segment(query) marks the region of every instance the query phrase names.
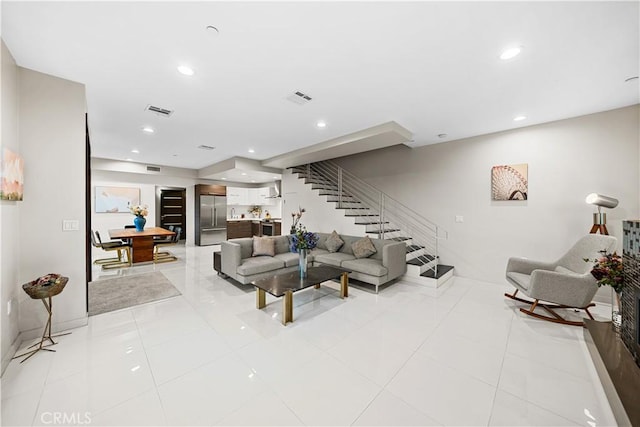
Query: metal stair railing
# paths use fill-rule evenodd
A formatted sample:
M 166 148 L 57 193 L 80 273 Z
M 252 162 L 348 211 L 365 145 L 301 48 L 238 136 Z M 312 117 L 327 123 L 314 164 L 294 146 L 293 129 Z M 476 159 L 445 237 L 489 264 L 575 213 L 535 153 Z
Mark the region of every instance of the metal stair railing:
M 366 222 L 374 222 L 366 226 L 377 225 L 378 229 L 366 231 L 377 233 L 381 239 L 404 240 L 411 239 L 411 244 L 423 247 L 425 253 L 416 257 L 422 265 L 433 263 L 431 268 L 437 277 L 438 251 L 438 239 L 447 238 L 447 233 L 434 223 L 428 220 L 418 213 L 395 199 L 330 161 L 324 161 L 305 165 L 297 168 L 299 173 L 303 173 L 310 182 L 325 185 L 324 191 L 328 196 L 333 193 L 339 208 L 347 209 L 359 207 L 359 212 L 366 216 Z M 357 213 L 351 216 L 360 216 Z

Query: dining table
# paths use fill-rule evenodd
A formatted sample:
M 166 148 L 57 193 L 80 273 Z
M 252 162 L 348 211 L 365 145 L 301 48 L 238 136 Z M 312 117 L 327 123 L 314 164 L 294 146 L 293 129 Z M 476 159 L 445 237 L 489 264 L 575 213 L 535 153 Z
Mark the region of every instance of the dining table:
M 175 232 L 159 227 L 148 227 L 141 231 L 137 231 L 135 228 L 117 229 L 109 229 L 109 235 L 111 239 L 125 239 L 131 241 L 132 251 L 132 262 L 135 263 L 153 261 L 154 239 L 156 237 L 167 237 L 174 236 Z

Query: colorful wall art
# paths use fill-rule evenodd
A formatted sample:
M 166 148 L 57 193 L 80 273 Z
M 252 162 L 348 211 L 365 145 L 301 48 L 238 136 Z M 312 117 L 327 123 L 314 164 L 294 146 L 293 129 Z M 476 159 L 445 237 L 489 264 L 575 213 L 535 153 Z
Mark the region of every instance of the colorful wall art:
M 528 200 L 528 164 L 516 164 L 514 165 L 501 165 L 492 167 L 492 200 L 500 201 L 513 200 Z
M 19 201 L 23 200 L 24 165 L 24 161 L 22 157 L 8 148 L 2 148 L 2 154 L 0 164 L 0 173 L 1 177 L 0 190 L 0 200 L 6 200 Z
M 130 213 L 129 207 L 141 204 L 140 203 L 140 188 L 117 187 L 97 186 L 95 188 L 95 213 Z

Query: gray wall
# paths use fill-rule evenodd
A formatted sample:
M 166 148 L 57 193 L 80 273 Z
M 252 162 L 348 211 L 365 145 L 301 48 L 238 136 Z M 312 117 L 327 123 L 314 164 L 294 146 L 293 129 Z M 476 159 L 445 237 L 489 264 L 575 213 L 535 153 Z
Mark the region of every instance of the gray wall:
M 618 198 L 621 204 L 615 209 L 607 211 L 609 232 L 622 241 L 621 220 L 639 217 L 640 202 L 639 129 L 640 107 L 636 106 L 493 134 L 412 149 L 405 146 L 397 146 L 338 159 L 339 164 L 433 221 L 448 231 L 449 239 L 441 242 L 441 262 L 455 266 L 458 275 L 501 283 L 508 256 L 520 256 L 548 260 L 556 258 L 591 228 L 594 208 L 583 201 L 588 193 L 597 192 Z M 518 202 L 495 202 L 491 200 L 491 169 L 493 165 L 527 163 L 529 167 L 529 200 Z M 464 217 L 464 223 L 454 223 L 456 214 Z

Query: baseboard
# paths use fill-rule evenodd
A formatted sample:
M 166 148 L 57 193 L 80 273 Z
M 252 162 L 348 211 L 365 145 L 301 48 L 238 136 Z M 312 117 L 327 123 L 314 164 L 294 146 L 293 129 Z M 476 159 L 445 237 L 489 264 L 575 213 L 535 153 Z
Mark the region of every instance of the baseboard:
M 11 345 L 9 349 L 2 359 L 0 369 L 0 376 L 4 375 L 4 373 L 9 364 L 17 352 L 19 348 L 22 343 L 21 335 L 19 333 L 18 335 Z
M 54 323 L 52 326 L 52 334 L 58 333 L 72 329 L 78 328 L 84 326 L 88 325 L 88 315 L 82 318 L 75 319 L 59 323 Z M 42 327 L 31 329 L 26 331 L 22 331 L 19 335 L 20 343 L 42 337 L 44 325 Z

